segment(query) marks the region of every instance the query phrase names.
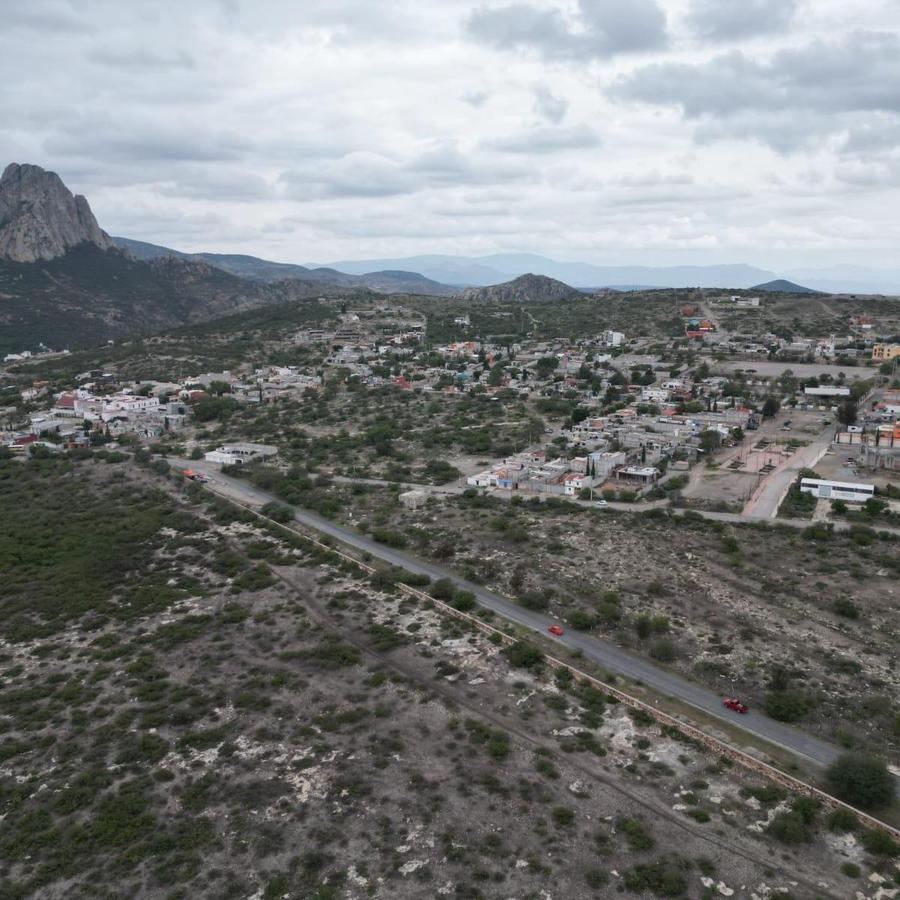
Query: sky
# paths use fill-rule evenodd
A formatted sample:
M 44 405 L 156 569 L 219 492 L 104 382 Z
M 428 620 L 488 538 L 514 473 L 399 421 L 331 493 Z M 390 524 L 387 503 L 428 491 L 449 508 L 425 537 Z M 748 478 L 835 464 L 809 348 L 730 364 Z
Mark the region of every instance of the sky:
M 58 172 L 71 189 L 87 196 L 102 226 L 111 233 L 191 251 L 243 252 L 296 263 L 437 253 L 476 255 L 513 251 L 606 264 L 691 264 L 744 262 L 778 270 L 839 264 L 898 267 L 900 236 L 900 4 L 897 0 L 365 0 L 302 3 L 295 0 L 28 0 L 3 0 L 0 57 L 0 164 L 30 162 Z

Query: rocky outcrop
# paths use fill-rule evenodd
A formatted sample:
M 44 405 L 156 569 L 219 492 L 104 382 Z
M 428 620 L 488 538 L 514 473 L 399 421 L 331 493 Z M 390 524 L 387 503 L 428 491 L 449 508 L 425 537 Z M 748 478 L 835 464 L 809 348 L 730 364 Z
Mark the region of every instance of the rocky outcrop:
M 87 243 L 92 244 L 103 250 L 114 248 L 114 242 L 99 226 L 85 197 L 73 195 L 57 175 L 34 165 L 11 163 L 5 170 L 0 181 L 0 259 L 25 263 L 52 260 L 62 256 L 76 246 Z
M 462 294 L 463 299 L 476 302 L 534 302 L 563 301 L 573 299 L 581 295 L 576 289 L 562 282 L 545 276 L 526 274 L 508 282 L 487 287 L 466 289 Z

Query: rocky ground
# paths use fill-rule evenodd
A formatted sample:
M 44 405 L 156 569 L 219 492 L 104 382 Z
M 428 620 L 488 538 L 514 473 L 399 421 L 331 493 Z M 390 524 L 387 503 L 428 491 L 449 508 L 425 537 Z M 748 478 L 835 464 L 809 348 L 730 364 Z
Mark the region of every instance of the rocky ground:
M 761 526 L 733 526 L 692 517 L 673 519 L 660 510 L 631 514 L 587 509 L 570 504 L 515 503 L 482 497 L 432 497 L 421 510 L 406 510 L 387 489 L 330 487 L 342 496 L 334 505 L 345 521 L 440 561 L 462 574 L 535 608 L 548 608 L 574 627 L 605 635 L 726 693 L 733 692 L 786 721 L 794 721 L 839 744 L 880 750 L 897 761 L 900 733 L 895 652 L 900 622 L 895 581 L 899 566 L 895 543 L 864 529 L 848 535 Z
M 0 574 L 4 574 L 0 764 L 0 897 L 309 898 L 582 898 L 627 895 L 743 898 L 890 897 L 896 868 L 868 836 L 720 761 L 642 717 L 539 667 L 515 668 L 489 639 L 289 536 L 273 534 L 232 508 L 154 475 L 95 460 L 78 463 L 0 463 Z M 119 518 L 98 544 L 85 523 L 104 507 Z M 10 503 L 44 505 L 11 526 Z M 102 545 L 112 542 L 116 554 L 104 557 Z

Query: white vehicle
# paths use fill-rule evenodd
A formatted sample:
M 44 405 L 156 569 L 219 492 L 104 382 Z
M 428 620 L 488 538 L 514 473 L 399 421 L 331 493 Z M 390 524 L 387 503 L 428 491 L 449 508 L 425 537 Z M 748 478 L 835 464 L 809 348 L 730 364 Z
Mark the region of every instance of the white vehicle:
M 596 501 L 596 505 L 601 507 L 605 507 L 609 505 L 607 500 L 603 499 L 600 499 Z

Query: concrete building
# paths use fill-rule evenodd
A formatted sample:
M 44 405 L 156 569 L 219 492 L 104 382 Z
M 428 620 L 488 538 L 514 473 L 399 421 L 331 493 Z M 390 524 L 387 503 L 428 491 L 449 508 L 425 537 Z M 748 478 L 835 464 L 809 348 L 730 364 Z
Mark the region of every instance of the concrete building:
M 822 479 L 802 478 L 800 484 L 800 492 L 808 493 L 820 499 L 841 500 L 848 502 L 862 503 L 874 496 L 875 486 L 871 484 L 832 481 Z
M 260 459 L 268 459 L 277 455 L 278 449 L 272 446 L 247 443 L 235 443 L 222 446 L 205 454 L 205 460 L 225 466 L 245 464 Z
M 872 362 L 880 362 L 891 361 L 896 358 L 900 357 L 900 344 L 875 344 L 872 349 Z

